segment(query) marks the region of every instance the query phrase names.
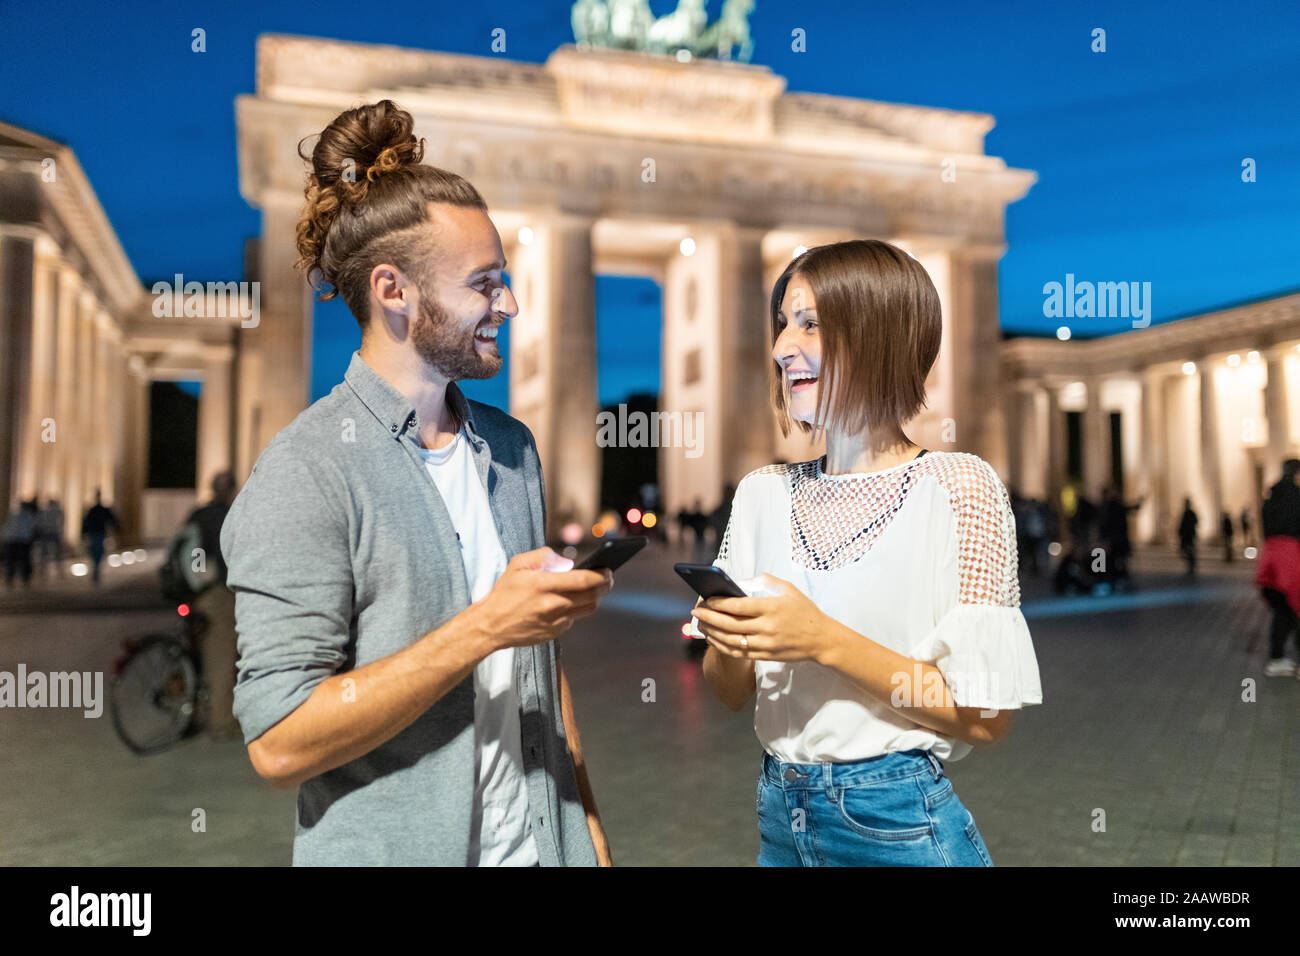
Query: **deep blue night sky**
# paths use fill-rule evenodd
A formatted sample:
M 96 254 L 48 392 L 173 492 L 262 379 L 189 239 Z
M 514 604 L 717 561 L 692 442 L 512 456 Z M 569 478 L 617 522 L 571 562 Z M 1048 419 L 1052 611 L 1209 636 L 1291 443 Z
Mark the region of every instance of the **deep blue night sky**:
M 1154 322 L 1300 287 L 1300 6 L 1293 0 L 1236 5 L 1206 2 L 1045 4 L 1038 0 L 1006 0 L 995 5 L 944 1 L 881 5 L 758 0 L 752 17 L 755 60 L 787 78 L 789 89 L 986 112 L 997 117 L 986 151 L 1039 174 L 1039 183 L 1007 212 L 1008 251 L 1000 271 L 1001 320 L 1006 331 L 1049 333 L 1058 323 L 1043 316 L 1043 284 L 1073 273 L 1079 280 L 1152 282 Z M 258 215 L 238 196 L 233 98 L 254 88 L 254 38 L 261 32 L 296 33 L 488 56 L 491 30 L 506 29 L 509 59 L 538 62 L 571 38 L 568 1 L 392 2 L 370 7 L 330 0 L 293 0 L 252 5 L 176 2 L 4 4 L 0 11 L 0 118 L 72 145 L 142 281 L 180 273 L 203 280 L 240 278 L 243 238 L 258 233 Z M 617 401 L 632 390 L 658 390 L 658 289 L 645 281 L 602 278 L 598 284 L 601 401 Z M 355 323 L 343 307 L 318 307 L 313 398 L 339 379 L 358 337 Z M 505 374 L 469 389 L 478 398 L 506 405 Z M 1128 326 L 1124 321 L 1074 325 L 1076 335 L 1097 334 Z M 190 53 L 190 30 L 199 25 L 207 30 L 207 53 Z M 808 33 L 807 53 L 790 51 L 790 31 L 799 26 Z M 1108 53 L 1090 52 L 1092 28 L 1107 29 Z M 1244 157 L 1258 162 L 1258 182 L 1240 182 Z M 656 15 L 668 12 L 672 0 L 651 0 Z

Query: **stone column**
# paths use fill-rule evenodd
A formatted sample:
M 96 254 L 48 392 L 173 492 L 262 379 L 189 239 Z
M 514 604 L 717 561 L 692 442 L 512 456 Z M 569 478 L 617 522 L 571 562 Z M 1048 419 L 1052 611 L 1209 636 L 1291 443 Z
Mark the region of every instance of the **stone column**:
M 1264 394 L 1265 413 L 1268 431 L 1268 461 L 1265 467 L 1265 485 L 1271 484 L 1280 473 L 1281 462 L 1289 456 L 1289 438 L 1290 422 L 1285 359 L 1290 349 L 1275 346 L 1267 351 L 1267 378 Z
M 147 462 L 149 438 L 149 380 L 143 371 L 143 364 L 137 355 L 124 359 L 121 374 L 123 397 L 123 452 L 118 464 L 116 483 L 121 492 L 114 503 L 124 527 L 124 537 L 138 543 L 143 530 L 142 499 L 147 477 Z
M 25 301 L 25 311 L 20 317 L 12 345 L 22 381 L 16 403 L 11 409 L 18 423 L 16 486 L 13 490 L 25 499 L 37 494 L 43 489 L 43 468 L 46 464 L 49 444 L 43 440 L 43 420 L 50 413 L 42 407 L 41 392 L 35 382 L 37 361 L 45 347 L 35 315 L 38 304 L 34 297 L 36 291 L 49 292 L 46 283 L 39 281 L 35 274 L 40 262 L 39 248 L 43 243 L 37 240 L 35 264 L 20 278 L 23 288 L 14 292 Z M 12 344 L 6 340 L 0 348 L 7 348 Z
M 1049 383 L 1044 387 L 1046 411 L 1047 459 L 1048 463 L 1046 487 L 1048 499 L 1053 507 L 1059 512 L 1061 505 L 1061 492 L 1065 484 L 1067 463 L 1066 444 L 1067 439 L 1065 418 L 1060 405 L 1058 387 L 1055 383 Z
M 1140 468 L 1138 494 L 1145 500 L 1137 515 L 1137 533 L 1140 540 L 1153 544 L 1166 543 L 1169 539 L 1170 521 L 1168 493 L 1166 415 L 1164 391 L 1166 376 L 1159 370 L 1149 370 L 1140 378 L 1141 390 L 1141 437 Z
M 551 382 L 551 444 L 547 451 L 550 469 L 545 473 L 552 500 L 548 505 L 549 534 L 554 534 L 567 520 L 590 524 L 596 517 L 599 506 L 601 459 L 595 436 L 598 405 L 597 388 L 595 292 L 590 219 L 567 217 L 552 222 L 547 230 L 550 250 L 551 295 L 548 304 L 550 331 L 546 345 L 550 356 Z
M 772 359 L 768 338 L 768 292 L 764 284 L 765 268 L 762 250 L 763 230 L 739 228 L 724 237 L 716 280 L 720 287 L 720 343 L 722 351 L 719 372 L 723 481 L 734 486 L 751 470 L 773 463 L 774 454 L 769 369 Z M 679 448 L 666 453 L 681 454 Z
M 717 231 L 699 224 L 691 232 L 696 245 L 692 256 L 670 253 L 665 267 L 662 302 L 660 411 L 683 425 L 692 423 L 694 452 L 682 447 L 661 449 L 659 468 L 665 517 L 698 501 L 706 512 L 716 506 L 725 478 L 723 456 L 721 370 L 722 353 L 721 284 L 717 281 L 724 241 Z
M 256 326 L 240 328 L 237 333 L 243 337 L 242 345 L 258 357 L 241 368 L 241 389 L 247 389 L 249 396 L 255 397 L 258 411 L 249 416 L 256 433 L 250 437 L 256 450 L 251 453 L 252 458 L 309 403 L 313 304 L 313 295 L 305 277 L 293 267 L 297 258 L 296 225 L 303 201 L 301 195 L 273 193 L 266 196 L 262 206 L 262 234 L 258 247 L 257 279 L 260 284 L 259 314 Z M 244 371 L 261 370 L 258 379 L 244 379 Z
M 263 357 L 261 350 L 244 346 L 241 339 L 236 348 L 235 371 L 236 381 L 235 469 L 237 481 L 242 484 L 248 477 L 261 449 L 260 444 L 262 411 L 258 390 L 264 374 Z
M 0 235 L 0 340 L 5 344 L 0 350 L 0 404 L 8 411 L 0 417 L 0 507 L 6 517 L 17 498 L 29 493 L 23 486 L 22 458 L 25 420 L 24 411 L 29 401 L 29 363 L 33 302 L 33 272 L 36 260 L 33 237 L 6 233 Z
M 44 421 L 55 418 L 55 367 L 57 288 L 53 263 L 38 247 L 32 277 L 33 287 L 30 378 L 31 420 L 37 439 L 31 446 L 36 457 L 33 462 L 33 490 L 40 493 L 42 507 L 51 496 L 58 497 L 60 490 L 56 465 L 57 441 L 46 441 Z
M 998 394 L 1004 408 L 1005 443 L 1007 462 L 1006 472 L 1002 472 L 1009 487 L 1021 496 L 1027 496 L 1025 458 L 1026 446 L 1032 447 L 1033 435 L 1026 441 L 1025 431 L 1034 427 L 1033 417 L 1026 412 L 1025 401 L 1028 397 L 1014 380 L 1004 383 Z
M 965 316 L 969 310 L 954 308 L 952 256 L 946 250 L 915 241 L 903 242 L 925 269 L 933 284 L 940 300 L 943 326 L 939 352 L 926 380 L 926 405 L 908 426 L 909 437 L 922 446 L 936 450 L 953 451 L 962 449 L 966 433 L 956 400 L 959 379 L 964 370 L 967 342 L 967 324 L 956 323 L 957 315 Z
M 92 413 L 92 426 L 94 430 L 92 467 L 93 471 L 92 486 L 101 487 L 106 500 L 115 502 L 111 468 L 110 437 L 117 424 L 111 418 L 109 357 L 112 344 L 110 340 L 112 326 L 108 315 L 100 309 L 93 327 L 94 337 L 94 405 Z
M 83 286 L 76 297 L 76 365 L 75 444 L 71 449 L 75 479 L 80 490 L 81 508 L 94 503 L 95 492 L 93 462 L 91 446 L 94 439 L 92 421 L 94 398 L 94 373 L 93 350 L 95 335 L 95 303 Z M 112 505 L 106 499 L 105 504 Z
M 1039 384 L 1031 382 L 1019 382 L 1016 388 L 1016 421 L 1010 426 L 1017 429 L 1015 440 L 1020 444 L 1018 454 L 1020 491 L 1023 496 L 1045 500 L 1050 496 L 1050 434 L 1045 412 L 1044 390 Z M 1014 468 L 1010 477 L 1013 482 L 1017 478 Z
M 986 459 L 1001 474 L 1007 474 L 1007 453 L 1001 403 L 987 398 L 998 394 L 1001 382 L 999 357 L 1001 332 L 998 310 L 997 271 L 1001 248 L 980 248 L 955 250 L 951 256 L 951 299 L 945 305 L 952 313 L 944 324 L 953 337 L 953 380 L 952 401 L 957 423 L 957 450 L 970 451 Z
M 531 225 L 534 239 L 527 245 L 516 245 L 511 255 L 512 286 L 519 291 L 519 315 L 508 321 L 511 361 L 510 413 L 530 427 L 537 442 L 546 488 L 548 537 L 552 537 L 565 522 L 575 521 L 589 528 L 598 516 L 601 464 L 597 435 L 596 322 L 591 225 L 591 218 L 552 211 Z
M 1196 362 L 1199 384 L 1199 403 L 1200 471 L 1204 500 L 1208 513 L 1202 517 L 1198 527 L 1200 538 L 1218 541 L 1220 535 L 1220 522 L 1222 510 L 1222 485 L 1220 475 L 1218 413 L 1215 376 L 1215 363 L 1208 357 Z
M 74 470 L 77 410 L 76 406 L 77 378 L 76 347 L 77 343 L 79 280 L 74 272 L 52 262 L 52 280 L 57 289 L 57 315 L 54 393 L 54 413 L 57 439 L 52 448 L 52 468 L 66 520 L 66 537 L 73 542 L 79 539 L 81 515 L 88 503 L 83 498 L 82 489 Z
M 1101 396 L 1103 381 L 1100 377 L 1094 376 L 1086 379 L 1087 395 L 1087 407 L 1084 415 L 1083 428 L 1083 493 L 1096 504 L 1100 502 L 1103 488 L 1111 481 L 1111 453 L 1109 417 L 1102 405 Z
M 204 346 L 202 360 L 203 376 L 199 398 L 196 485 L 198 501 L 208 501 L 212 478 L 221 471 L 232 469 L 232 431 L 233 409 L 232 367 L 235 350 L 230 346 Z
M 111 487 L 114 501 L 122 501 L 130 492 L 123 483 L 122 462 L 126 452 L 125 438 L 127 430 L 123 345 L 123 339 L 120 326 L 115 325 L 109 337 L 105 359 L 108 388 L 108 415 L 112 424 L 110 433 L 107 437 L 105 457 L 106 485 Z
M 693 255 L 670 254 L 665 272 L 662 343 L 661 413 L 680 425 L 685 435 L 672 446 L 662 446 L 659 458 L 665 515 L 700 502 L 707 512 L 720 502 L 728 484 L 734 488 L 746 473 L 773 461 L 776 446 L 769 392 L 770 349 L 767 330 L 767 293 L 761 231 L 730 223 L 698 223 L 692 228 Z

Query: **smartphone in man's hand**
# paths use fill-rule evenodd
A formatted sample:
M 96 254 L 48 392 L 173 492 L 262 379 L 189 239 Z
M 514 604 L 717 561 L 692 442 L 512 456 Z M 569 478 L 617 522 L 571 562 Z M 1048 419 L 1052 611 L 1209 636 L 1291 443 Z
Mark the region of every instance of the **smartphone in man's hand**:
M 614 571 L 641 550 L 647 543 L 647 536 L 633 536 L 625 538 L 606 540 L 593 551 L 578 561 L 574 566 L 574 570 L 596 570 L 607 569 Z

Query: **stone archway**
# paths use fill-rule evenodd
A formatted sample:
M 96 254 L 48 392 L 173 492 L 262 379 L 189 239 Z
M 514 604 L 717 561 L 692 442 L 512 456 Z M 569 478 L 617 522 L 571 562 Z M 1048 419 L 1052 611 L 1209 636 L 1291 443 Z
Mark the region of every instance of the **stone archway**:
M 468 176 L 488 200 L 521 291 L 521 313 L 511 324 L 511 412 L 532 428 L 542 454 L 552 525 L 569 513 L 587 523 L 599 501 L 593 276 L 603 260 L 637 261 L 663 273 L 664 330 L 662 409 L 704 412 L 705 455 L 663 458 L 664 502 L 669 511 L 698 494 L 705 497 L 796 446 L 779 443 L 767 410 L 766 347 L 752 332 L 765 314 L 767 291 L 795 245 L 867 235 L 896 241 L 924 263 L 939 291 L 945 314 L 945 342 L 931 382 L 931 405 L 911 430 L 926 445 L 975 451 L 1003 469 L 1001 403 L 976 400 L 998 389 L 997 262 L 1003 252 L 1004 208 L 1024 195 L 1037 177 L 983 153 L 983 138 L 994 122 L 986 115 L 785 91 L 785 80 L 764 67 L 565 46 L 541 65 L 320 39 L 267 35 L 258 40 L 256 93 L 237 98 L 241 192 L 264 213 L 257 272 L 263 286 L 263 322 L 241 333 L 238 466 L 245 474 L 257 451 L 307 403 L 312 298 L 293 270 L 293 229 L 302 201 L 303 173 L 296 146 L 355 103 L 390 97 L 416 117 L 417 133 L 428 140 L 426 161 Z M 676 232 L 695 240 L 690 257 L 672 246 Z M 517 241 L 522 227 L 532 230 L 530 244 Z

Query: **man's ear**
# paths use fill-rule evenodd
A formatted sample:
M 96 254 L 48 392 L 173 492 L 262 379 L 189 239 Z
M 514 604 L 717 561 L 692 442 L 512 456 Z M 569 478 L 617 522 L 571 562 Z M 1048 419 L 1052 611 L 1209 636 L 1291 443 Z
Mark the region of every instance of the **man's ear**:
M 384 311 L 408 315 L 412 306 L 411 295 L 414 288 L 398 267 L 387 264 L 379 264 L 373 268 L 370 278 L 370 286 L 372 294 Z
M 379 264 L 371 271 L 370 283 L 372 311 L 371 324 L 379 320 L 395 338 L 405 337 L 407 327 L 416 310 L 418 290 L 397 267 L 386 264 Z

